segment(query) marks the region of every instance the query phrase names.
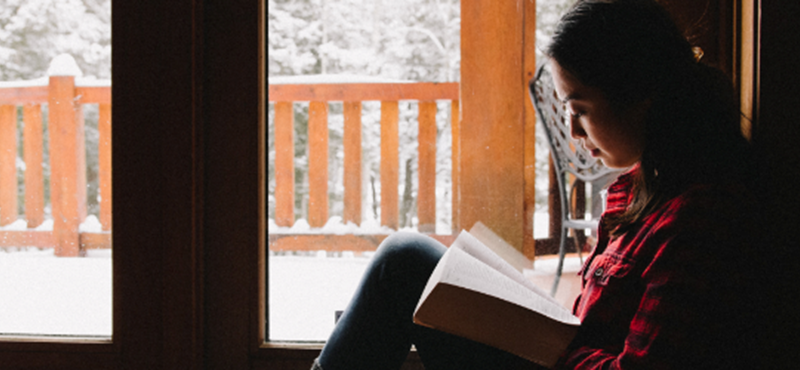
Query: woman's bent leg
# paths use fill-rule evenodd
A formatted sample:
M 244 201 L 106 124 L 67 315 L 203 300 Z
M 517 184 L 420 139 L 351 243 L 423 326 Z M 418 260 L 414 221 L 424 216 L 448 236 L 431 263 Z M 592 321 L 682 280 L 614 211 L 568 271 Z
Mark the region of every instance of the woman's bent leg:
M 380 370 L 399 369 L 407 356 L 413 342 L 427 370 L 472 369 L 510 369 L 521 363 L 529 363 L 505 352 L 456 336 L 413 324 L 413 312 L 430 275 L 447 248 L 431 238 L 419 234 L 399 232 L 387 238 L 382 244 L 367 269 L 353 298 L 341 317 L 318 359 L 321 370 Z
M 415 326 L 412 322 L 413 311 L 430 274 L 447 248 L 433 239 L 417 234 L 400 232 L 392 235 L 384 241 L 371 262 L 353 298 L 334 329 L 319 358 L 320 365 L 325 370 L 398 369 L 406 358 L 412 341 L 412 333 Z

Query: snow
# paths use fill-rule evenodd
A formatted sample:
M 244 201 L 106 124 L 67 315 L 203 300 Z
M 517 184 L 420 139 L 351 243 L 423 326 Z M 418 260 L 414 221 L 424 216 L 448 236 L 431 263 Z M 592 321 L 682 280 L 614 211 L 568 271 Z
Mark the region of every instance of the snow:
M 14 88 L 37 87 L 46 86 L 50 83 L 48 77 L 43 77 L 35 79 L 30 80 L 10 81 L 0 81 L 0 88 Z
M 324 250 L 306 255 L 269 255 L 269 338 L 275 341 L 325 341 L 334 327 L 335 311 L 344 310 L 355 291 L 363 273 L 370 261 L 373 253 L 358 255 L 343 252 L 341 257 L 331 257 Z M 355 234 L 389 234 L 392 229 L 377 227 L 375 223 L 363 224 L 359 227 L 353 224 L 343 225 L 340 217 L 333 216 L 323 228 L 310 228 L 305 220 L 299 218 L 293 227 L 277 227 L 272 219 L 268 220 L 269 234 L 285 234 L 289 233 L 306 234 L 336 234 L 348 232 Z M 571 255 L 565 259 L 560 286 L 555 298 L 566 307 L 571 307 L 579 287 L 576 275 L 582 264 L 581 258 Z M 535 259 L 533 270 L 524 270 L 524 276 L 549 293 L 558 260 L 549 256 Z M 549 217 L 546 212 L 536 212 L 534 219 L 535 238 L 544 238 L 548 236 Z
M 0 333 L 7 335 L 62 335 L 111 337 L 112 330 L 112 250 L 88 250 L 85 258 L 65 258 L 55 257 L 53 249 L 41 249 L 30 247 L 12 247 L 0 249 L 0 300 Z M 96 216 L 90 214 L 80 226 L 81 232 L 101 232 L 101 226 Z M 21 219 L 1 228 L 0 230 L 27 230 L 27 222 Z M 34 230 L 52 230 L 53 220 L 49 219 Z
M 112 332 L 112 250 L 88 250 L 86 258 L 60 258 L 55 256 L 52 249 L 41 250 L 30 247 L 0 249 L 0 317 L 0 333 L 15 335 L 68 335 L 110 337 Z M 374 252 L 357 253 L 345 252 L 333 254 L 320 251 L 299 255 L 269 255 L 269 334 L 272 341 L 324 341 L 333 329 L 335 312 L 344 309 L 352 296 Z M 305 220 L 299 220 L 292 227 L 278 228 L 272 219 L 268 221 L 269 233 L 387 234 L 392 231 L 373 222 L 360 225 L 342 224 L 340 217 L 332 217 L 323 228 L 310 228 Z M 567 307 L 574 298 L 575 292 L 573 278 L 581 264 L 576 256 L 566 259 L 562 284 L 556 299 Z M 525 276 L 548 292 L 557 258 L 537 258 L 533 270 L 525 270 Z M 536 235 L 547 234 L 547 213 L 536 213 Z M 82 232 L 99 232 L 101 227 L 96 217 L 90 216 L 81 226 Z M 5 230 L 25 228 L 27 224 L 19 222 L 5 226 Z M 38 230 L 52 230 L 52 220 L 47 220 Z
M 75 60 L 70 54 L 65 53 L 57 56 L 52 60 L 49 67 L 47 71 L 47 76 L 72 76 L 81 77 L 83 74 L 77 64 Z
M 0 81 L 0 88 L 17 88 L 38 87 L 49 86 L 49 77 L 47 76 L 29 80 L 9 81 Z M 86 77 L 76 77 L 75 82 L 75 87 L 111 87 L 111 79 L 99 79 L 93 76 L 88 76 Z M 55 76 L 60 74 L 54 74 Z M 56 72 L 58 72 L 57 68 Z
M 55 256 L 53 249 L 24 248 L 8 248 L 4 251 L 0 250 L 0 299 L 0 333 L 8 335 L 68 335 L 109 337 L 112 333 L 112 308 L 111 250 L 90 250 L 86 258 L 60 258 Z
M 345 309 L 372 257 L 371 253 L 360 256 L 350 255 L 343 257 L 329 257 L 324 252 L 306 256 L 282 256 L 270 255 L 269 260 L 269 338 L 273 341 L 323 341 L 327 339 L 334 327 L 336 311 Z M 555 298 L 565 307 L 570 307 L 576 296 L 577 278 L 576 273 L 580 270 L 581 262 L 576 256 L 569 256 L 565 261 L 560 286 Z M 549 292 L 558 258 L 539 258 L 534 263 L 534 269 L 524 271 L 524 275 L 545 291 Z

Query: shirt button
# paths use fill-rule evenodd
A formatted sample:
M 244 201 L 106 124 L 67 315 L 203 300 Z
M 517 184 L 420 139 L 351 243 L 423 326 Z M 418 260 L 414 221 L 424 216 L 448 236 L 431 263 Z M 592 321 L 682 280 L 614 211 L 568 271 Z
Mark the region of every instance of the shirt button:
M 602 267 L 600 267 L 596 269 L 594 273 L 595 276 L 598 277 L 602 276 L 604 271 Z

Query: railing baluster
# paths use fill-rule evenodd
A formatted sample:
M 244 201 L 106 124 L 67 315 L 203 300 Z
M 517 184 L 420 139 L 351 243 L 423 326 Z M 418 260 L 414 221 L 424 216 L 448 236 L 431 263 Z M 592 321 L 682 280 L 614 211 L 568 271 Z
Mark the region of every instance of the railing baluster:
M 309 157 L 308 169 L 309 173 L 309 218 L 308 222 L 311 227 L 322 227 L 327 222 L 328 216 L 328 106 L 328 102 L 312 101 L 309 105 L 308 137 Z
M 17 113 L 16 106 L 12 105 L 2 105 L 0 108 L 0 226 L 7 225 L 17 220 L 17 194 L 16 161 L 17 150 L 16 139 L 16 129 Z
M 362 122 L 361 118 L 362 108 L 360 101 L 353 101 L 349 102 L 344 102 L 344 185 L 344 223 L 352 222 L 358 226 L 361 222 L 362 209 L 361 198 L 362 194 L 361 183 L 362 179 L 361 156 L 362 151 L 361 142 L 361 130 Z
M 41 105 L 37 104 L 26 104 L 23 108 L 24 129 L 23 130 L 23 141 L 24 159 L 26 166 L 24 178 L 25 184 L 25 212 L 28 228 L 35 228 L 42 224 L 44 220 L 44 190 L 43 171 L 42 167 L 43 163 L 43 138 Z
M 436 111 L 437 109 L 435 101 L 419 101 L 419 121 L 418 148 L 419 152 L 418 161 L 418 195 L 417 199 L 418 231 L 426 233 L 434 233 L 436 222 L 436 197 L 435 193 L 436 183 L 436 136 L 437 132 L 436 119 Z
M 276 183 L 275 190 L 276 205 L 275 216 L 275 221 L 278 226 L 292 226 L 294 222 L 294 184 L 295 180 L 294 173 L 294 119 L 292 102 L 275 102 L 275 109 L 275 179 Z
M 451 105 L 451 138 L 452 142 L 451 147 L 451 171 L 452 193 L 452 221 L 451 230 L 454 235 L 460 231 L 459 219 L 460 205 L 460 163 L 460 117 L 459 100 L 452 100 Z
M 381 225 L 387 226 L 393 229 L 397 229 L 399 224 L 398 195 L 398 188 L 399 144 L 398 133 L 399 109 L 397 101 L 381 101 L 381 159 L 380 170 L 381 192 Z
M 112 146 L 111 129 L 112 125 L 111 120 L 111 104 L 99 104 L 98 133 L 99 131 L 98 146 L 98 168 L 100 203 L 100 221 L 102 231 L 110 231 L 112 228 L 112 171 L 111 150 Z

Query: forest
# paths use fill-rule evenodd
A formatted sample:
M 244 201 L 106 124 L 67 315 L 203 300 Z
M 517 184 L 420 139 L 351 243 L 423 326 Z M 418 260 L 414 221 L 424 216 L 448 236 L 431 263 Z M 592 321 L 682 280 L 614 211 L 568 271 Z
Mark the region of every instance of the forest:
M 278 80 L 282 77 L 304 75 L 324 81 L 332 75 L 369 76 L 387 79 L 420 82 L 460 82 L 460 0 L 409 0 L 397 1 L 375 0 L 268 0 L 268 39 L 267 43 L 268 79 Z M 415 217 L 417 140 L 416 103 L 400 101 L 400 156 L 399 171 L 400 227 L 415 227 Z M 365 102 L 362 111 L 363 205 L 362 220 L 380 220 L 380 185 L 379 181 L 380 147 L 380 102 Z M 437 115 L 436 212 L 438 233 L 450 234 L 451 148 L 449 107 L 445 102 L 439 102 Z M 329 212 L 331 216 L 341 215 L 343 208 L 343 129 L 342 102 L 329 104 L 329 164 L 328 168 Z M 307 148 L 308 103 L 294 103 L 295 128 L 295 219 L 305 219 L 308 211 Z M 567 0 L 538 0 L 537 5 L 537 49 L 546 44 L 558 17 L 572 2 Z M 548 153 L 545 138 L 537 131 L 537 211 L 547 208 Z M 274 218 L 274 176 L 273 107 L 271 103 L 268 110 L 268 218 Z
M 69 54 L 74 58 L 80 69 L 84 80 L 111 80 L 111 0 L 0 0 L 0 87 L 25 81 L 45 77 L 51 61 L 58 55 Z M 87 186 L 87 214 L 98 214 L 97 150 L 98 146 L 97 117 L 97 105 L 85 105 L 84 109 L 86 142 Z M 24 176 L 25 164 L 22 159 L 24 148 L 21 136 L 23 125 L 22 106 L 18 107 L 17 138 L 18 147 L 17 172 L 19 214 L 24 214 Z M 45 181 L 45 197 L 49 200 L 49 162 L 47 126 L 47 106 L 43 105 L 44 149 L 43 165 Z M 44 211 L 49 213 L 49 206 Z

